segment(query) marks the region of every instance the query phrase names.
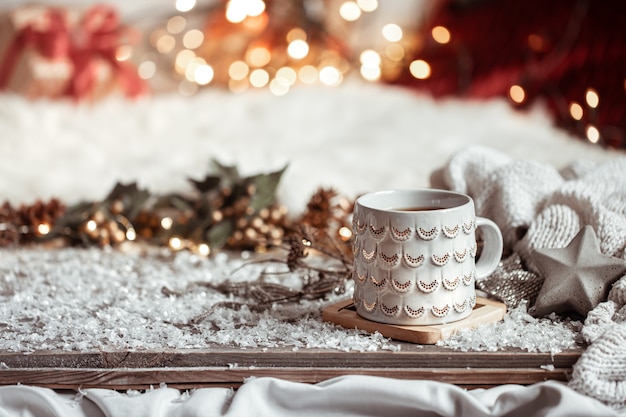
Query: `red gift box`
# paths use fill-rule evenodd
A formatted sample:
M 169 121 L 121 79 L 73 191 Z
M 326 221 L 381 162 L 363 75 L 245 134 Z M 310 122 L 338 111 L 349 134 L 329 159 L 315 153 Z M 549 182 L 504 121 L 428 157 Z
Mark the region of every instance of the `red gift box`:
M 145 85 L 138 76 L 132 64 L 116 59 L 117 48 L 129 41 L 131 32 L 121 24 L 115 10 L 107 6 L 97 5 L 85 11 L 37 6 L 21 7 L 2 15 L 0 24 L 0 89 L 16 92 L 31 98 L 45 97 L 54 98 L 69 96 L 79 100 L 86 99 L 94 100 L 119 88 L 126 96 L 135 97 L 145 92 Z

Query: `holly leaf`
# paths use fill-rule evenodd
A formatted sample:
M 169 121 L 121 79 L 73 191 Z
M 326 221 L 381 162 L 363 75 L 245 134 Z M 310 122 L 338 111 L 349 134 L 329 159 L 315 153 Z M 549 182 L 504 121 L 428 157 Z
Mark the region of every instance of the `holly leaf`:
M 136 183 L 125 184 L 117 183 L 113 189 L 105 199 L 104 202 L 110 203 L 116 200 L 121 200 L 124 206 L 123 213 L 128 218 L 134 218 L 142 209 L 147 201 L 150 197 L 150 193 L 146 190 L 139 188 Z
M 239 172 L 236 166 L 229 166 L 221 164 L 221 163 L 213 158 L 212 163 L 213 168 L 222 179 L 232 186 L 237 184 L 241 181 L 241 177 Z
M 254 185 L 256 192 L 251 196 L 250 205 L 256 212 L 274 203 L 276 196 L 276 191 L 282 177 L 288 165 L 279 170 L 268 174 L 259 174 L 248 178 L 249 182 Z
M 235 228 L 234 222 L 232 220 L 228 219 L 215 224 L 208 229 L 205 234 L 207 242 L 211 248 L 216 249 L 224 247 Z
M 221 181 L 220 177 L 212 175 L 208 175 L 202 180 L 198 181 L 190 178 L 189 180 L 193 185 L 196 190 L 203 194 L 213 190 L 218 187 Z

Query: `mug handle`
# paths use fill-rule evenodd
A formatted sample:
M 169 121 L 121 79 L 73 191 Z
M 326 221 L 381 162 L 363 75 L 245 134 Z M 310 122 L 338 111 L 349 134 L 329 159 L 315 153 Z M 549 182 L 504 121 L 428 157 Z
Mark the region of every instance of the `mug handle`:
M 476 279 L 479 280 L 488 276 L 496 269 L 502 257 L 503 245 L 503 241 L 500 229 L 491 219 L 476 216 L 476 228 L 482 228 L 484 243 L 480 257 L 476 263 Z

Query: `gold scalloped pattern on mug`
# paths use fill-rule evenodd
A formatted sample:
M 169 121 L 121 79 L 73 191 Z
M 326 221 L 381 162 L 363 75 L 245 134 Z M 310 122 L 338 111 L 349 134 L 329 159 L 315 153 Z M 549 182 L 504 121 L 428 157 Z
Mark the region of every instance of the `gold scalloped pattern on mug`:
M 392 287 L 395 291 L 400 293 L 404 293 L 408 292 L 410 288 L 412 283 L 410 280 L 403 283 L 401 283 L 395 279 L 391 279 L 391 285 Z
M 462 226 L 463 232 L 466 234 L 470 234 L 475 228 L 475 221 L 473 218 L 471 221 L 467 223 L 463 223 Z
M 423 240 L 432 240 L 436 238 L 439 232 L 439 230 L 437 227 L 433 227 L 431 230 L 427 230 L 423 228 L 419 227 L 416 230 L 417 235 Z
M 380 280 L 377 280 L 374 276 L 370 276 L 369 281 L 375 286 L 377 290 L 381 290 L 385 288 L 387 283 L 387 278 L 384 278 Z
M 361 220 L 357 217 L 355 217 L 353 221 L 353 227 L 356 233 L 359 234 L 363 234 L 365 231 L 367 226 L 367 222 L 361 222 Z
M 379 255 L 379 257 L 382 262 L 386 267 L 391 268 L 399 264 L 400 262 L 400 256 L 399 254 L 387 255 L 381 251 Z
M 476 304 L 476 296 L 475 294 L 471 294 L 469 300 L 470 298 L 470 308 L 474 308 Z
M 450 259 L 450 253 L 445 253 L 444 255 L 440 256 L 438 256 L 434 254 L 431 255 L 431 259 L 434 264 L 439 266 L 443 266 L 447 264 Z
M 473 271 L 468 274 L 463 274 L 462 279 L 463 284 L 466 286 L 470 286 L 472 283 L 474 277 L 474 273 Z
M 418 308 L 419 309 L 414 309 L 407 305 L 404 306 L 404 311 L 406 315 L 410 317 L 415 319 L 420 317 L 424 314 L 425 310 L 423 306 Z
M 436 279 L 432 281 L 428 283 L 427 283 L 421 280 L 417 280 L 417 286 L 419 290 L 425 293 L 431 293 L 437 290 L 440 286 L 440 282 Z
M 364 309 L 368 312 L 373 312 L 377 305 L 376 301 L 375 301 L 372 303 L 371 304 L 366 302 L 365 300 L 362 300 L 362 304 Z
M 390 228 L 392 238 L 397 241 L 399 241 L 403 242 L 409 240 L 412 236 L 412 230 L 411 228 L 407 228 L 401 231 L 394 227 Z
M 467 248 L 462 251 L 454 251 L 454 259 L 457 261 L 455 262 L 461 263 L 465 261 L 469 252 Z
M 404 263 L 408 266 L 412 268 L 417 268 L 421 266 L 423 264 L 424 260 L 424 255 L 420 255 L 416 257 L 414 257 L 406 253 L 404 253 L 403 257 Z
M 433 315 L 440 318 L 446 316 L 450 311 L 450 306 L 447 304 L 441 308 L 438 307 L 433 305 L 431 308 L 431 311 Z
M 364 249 L 362 249 L 362 255 L 365 262 L 370 263 L 372 262 L 376 259 L 377 251 L 375 247 L 371 252 L 368 252 Z
M 443 278 L 442 281 L 443 286 L 446 290 L 453 291 L 457 289 L 461 281 L 460 277 L 457 276 L 457 277 L 450 279 Z
M 380 305 L 381 312 L 387 316 L 392 317 L 393 317 L 397 316 L 400 312 L 400 307 L 397 305 L 392 306 L 394 307 L 390 307 L 386 306 L 383 302 Z
M 372 225 L 370 223 L 369 230 L 371 235 L 376 239 L 381 239 L 385 234 L 387 230 L 386 226 L 381 226 L 381 227 L 377 229 Z
M 453 305 L 454 310 L 458 313 L 462 313 L 467 309 L 468 305 L 468 300 L 465 300 L 461 303 L 454 302 Z
M 360 274 L 357 270 L 356 272 L 355 270 L 354 275 L 359 282 L 365 282 L 366 278 L 366 274 Z
M 477 254 L 477 245 L 474 241 L 474 245 L 470 248 L 470 256 L 473 258 L 475 258 Z
M 444 225 L 442 229 L 445 236 L 451 239 L 455 238 L 458 234 L 460 230 L 460 226 L 459 225 L 455 225 L 455 226 L 450 228 L 450 227 L 445 226 Z

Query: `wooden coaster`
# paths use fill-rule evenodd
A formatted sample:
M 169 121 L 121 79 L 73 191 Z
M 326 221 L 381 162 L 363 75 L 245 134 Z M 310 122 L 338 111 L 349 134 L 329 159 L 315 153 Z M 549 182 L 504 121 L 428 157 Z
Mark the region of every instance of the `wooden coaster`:
M 434 344 L 438 341 L 448 338 L 457 330 L 463 328 L 474 328 L 481 324 L 497 322 L 503 319 L 506 312 L 505 304 L 479 297 L 471 314 L 464 319 L 450 323 L 438 325 L 429 325 L 413 326 L 378 323 L 364 318 L 358 315 L 351 299 L 344 300 L 324 308 L 322 312 L 323 320 L 334 323 L 346 328 L 363 330 L 372 333 L 377 331 L 386 337 L 408 342 L 420 344 Z

